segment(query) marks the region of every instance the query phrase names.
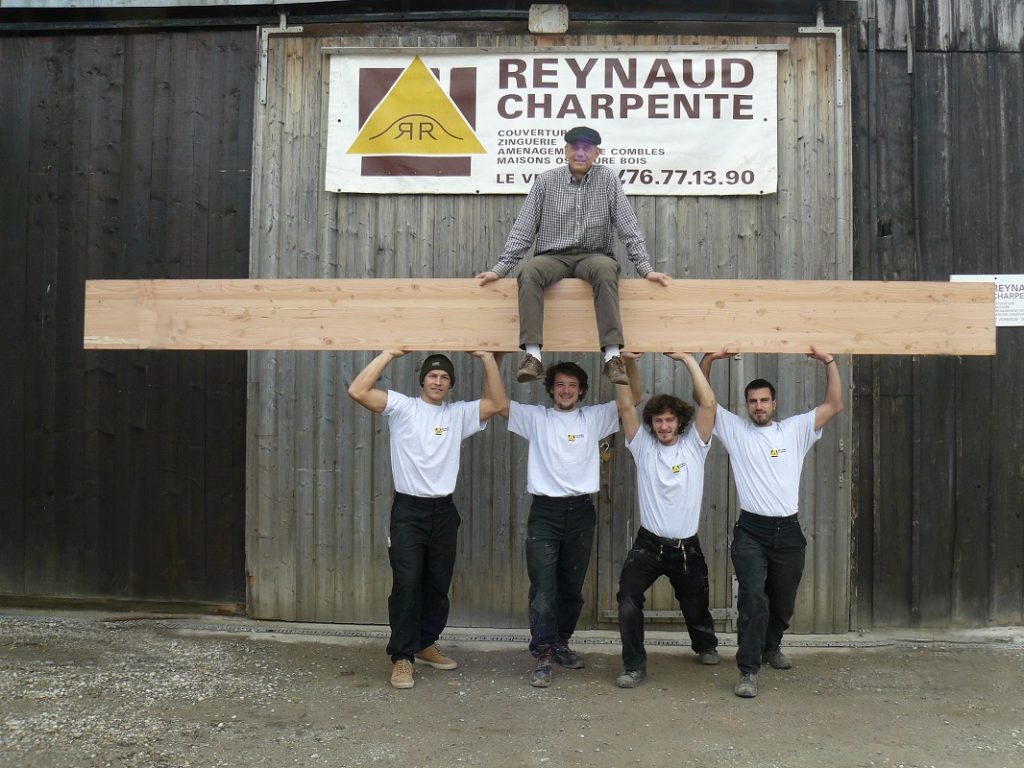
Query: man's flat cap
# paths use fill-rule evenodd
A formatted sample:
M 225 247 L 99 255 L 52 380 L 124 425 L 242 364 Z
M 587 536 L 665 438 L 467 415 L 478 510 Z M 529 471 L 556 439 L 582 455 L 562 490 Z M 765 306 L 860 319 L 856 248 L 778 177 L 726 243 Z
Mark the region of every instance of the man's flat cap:
M 571 129 L 565 134 L 565 142 L 569 144 L 580 141 L 586 142 L 595 145 L 601 145 L 601 135 L 595 130 L 585 126 L 579 126 Z

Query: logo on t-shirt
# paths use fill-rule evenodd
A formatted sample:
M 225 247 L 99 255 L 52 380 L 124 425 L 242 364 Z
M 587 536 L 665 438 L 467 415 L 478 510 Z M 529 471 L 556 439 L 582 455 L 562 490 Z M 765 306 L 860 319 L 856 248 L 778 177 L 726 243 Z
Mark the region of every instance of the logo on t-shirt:
M 673 465 L 672 467 L 672 471 L 675 475 L 676 474 L 680 473 L 682 466 L 680 465 Z
M 449 428 L 444 426 L 437 426 L 434 430 L 435 436 L 444 436 L 445 432 L 447 432 Z
M 786 452 L 785 448 L 774 448 L 770 450 L 770 458 L 779 458 L 782 454 Z
M 570 433 L 567 437 L 568 442 L 572 443 L 584 439 L 584 434 L 582 433 L 578 434 L 574 434 Z

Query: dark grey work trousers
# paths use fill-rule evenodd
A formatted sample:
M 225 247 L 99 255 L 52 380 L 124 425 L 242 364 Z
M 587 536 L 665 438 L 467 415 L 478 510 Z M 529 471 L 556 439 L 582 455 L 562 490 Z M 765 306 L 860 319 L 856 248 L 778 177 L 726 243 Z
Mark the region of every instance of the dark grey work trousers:
M 582 591 L 591 555 L 596 513 L 590 496 L 550 497 L 534 495 L 529 514 L 525 548 L 530 585 L 529 592 L 529 619 L 531 631 L 530 651 L 535 654 L 568 642 L 575 630 L 584 602 Z
M 592 286 L 600 345 L 602 349 L 609 345 L 624 346 L 619 306 L 619 276 L 621 269 L 617 260 L 603 253 L 584 252 L 569 254 L 548 254 L 536 255 L 527 261 L 518 278 L 518 291 L 520 326 L 520 347 L 530 344 L 543 345 L 544 301 L 544 288 L 564 278 L 573 277 L 585 280 Z

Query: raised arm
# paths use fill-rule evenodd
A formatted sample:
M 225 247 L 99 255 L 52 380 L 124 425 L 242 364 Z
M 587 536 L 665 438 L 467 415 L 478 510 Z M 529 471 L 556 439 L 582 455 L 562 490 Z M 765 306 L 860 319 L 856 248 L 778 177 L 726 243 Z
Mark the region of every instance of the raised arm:
M 485 378 L 482 395 L 480 402 L 480 420 L 484 422 L 500 412 L 507 417 L 508 413 L 509 401 L 500 371 L 500 362 L 504 353 L 493 353 L 485 351 L 478 351 L 470 353 L 481 360 L 484 366 Z
M 824 400 L 815 410 L 815 429 L 820 430 L 833 418 L 844 409 L 842 394 L 842 383 L 838 368 L 838 363 L 833 355 L 819 350 L 813 346 L 807 356 L 819 361 L 824 365 L 826 373 L 826 391 Z
M 639 355 L 624 352 L 623 356 L 630 385 L 615 385 L 616 403 L 619 417 L 622 425 L 622 429 L 627 441 L 632 441 L 640 427 L 640 423 L 636 408 L 643 395 L 643 384 L 636 361 Z
M 627 375 L 630 382 L 630 389 L 634 407 L 639 404 L 644 398 L 644 385 L 638 368 L 637 363 L 643 353 L 635 353 L 624 350 L 621 354 L 625 363 Z
M 699 364 L 699 368 L 703 375 L 704 381 L 710 382 L 711 367 L 715 360 L 734 357 L 737 353 L 728 351 L 723 348 L 717 352 L 707 353 L 703 354 Z M 693 399 L 698 406 L 701 406 L 700 395 L 696 385 L 696 379 L 694 379 Z
M 381 413 L 387 405 L 387 392 L 375 386 L 377 381 L 389 363 L 407 353 L 402 350 L 385 350 L 372 360 L 356 377 L 348 388 L 348 393 L 351 398 L 369 410 L 375 413 Z
M 697 405 L 697 409 L 694 420 L 694 425 L 702 441 L 706 443 L 711 439 L 714 427 L 717 408 L 717 401 L 706 374 L 691 353 L 674 352 L 665 354 L 672 359 L 684 363 L 688 370 L 693 384 L 693 399 Z

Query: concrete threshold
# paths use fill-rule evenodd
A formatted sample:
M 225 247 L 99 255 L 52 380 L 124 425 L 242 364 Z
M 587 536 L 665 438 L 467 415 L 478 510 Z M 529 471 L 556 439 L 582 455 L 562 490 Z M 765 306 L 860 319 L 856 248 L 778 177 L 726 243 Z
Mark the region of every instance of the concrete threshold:
M 129 622 L 149 625 L 185 635 L 247 636 L 253 639 L 274 640 L 285 642 L 317 642 L 338 643 L 371 640 L 386 642 L 390 632 L 386 625 L 362 625 L 258 620 L 241 617 L 59 610 L 42 612 L 23 609 L 0 609 L 0 621 L 7 618 L 25 621 L 107 623 Z M 899 646 L 949 648 L 974 648 L 1024 650 L 1024 626 L 1001 626 L 978 628 L 890 628 L 834 634 L 787 634 L 783 643 L 787 650 L 882 648 Z M 496 650 L 500 647 L 523 648 L 530 642 L 527 628 L 448 627 L 441 638 L 441 642 L 484 650 Z M 616 653 L 620 652 L 620 639 L 617 630 L 580 630 L 573 636 L 572 645 L 587 646 L 589 651 Z M 689 650 L 689 639 L 684 628 L 672 631 L 649 629 L 645 634 L 645 644 L 652 648 Z M 719 648 L 736 648 L 735 632 L 721 632 L 719 636 Z

